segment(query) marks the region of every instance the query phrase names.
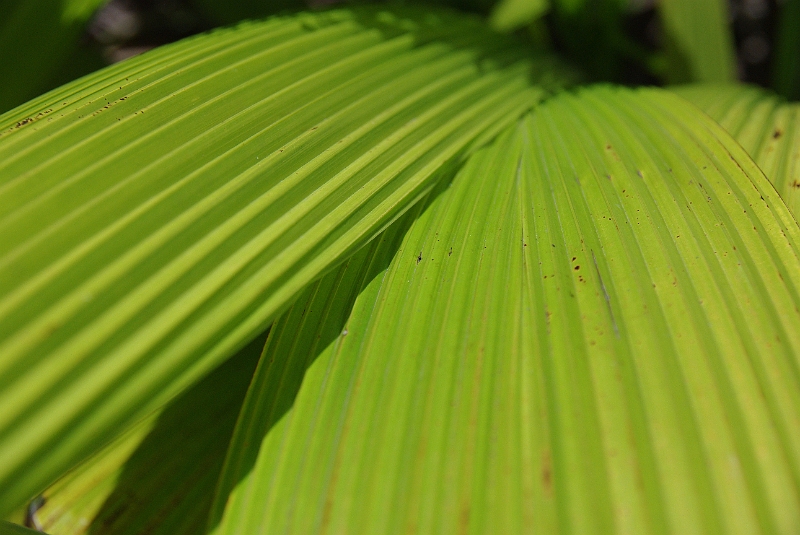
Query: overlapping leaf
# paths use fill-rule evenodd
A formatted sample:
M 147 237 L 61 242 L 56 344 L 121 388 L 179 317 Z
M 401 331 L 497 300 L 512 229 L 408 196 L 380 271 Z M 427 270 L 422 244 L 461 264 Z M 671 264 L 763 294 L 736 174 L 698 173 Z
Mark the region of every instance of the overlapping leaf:
M 193 38 L 93 74 L 0 117 L 0 407 L 0 514 L 6 514 L 128 423 L 148 413 L 221 362 L 258 333 L 308 284 L 379 232 L 434 185 L 441 172 L 547 93 L 535 83 L 561 80 L 549 61 L 527 59 L 515 43 L 487 33 L 478 22 L 446 12 L 365 8 L 279 18 Z
M 235 432 L 210 524 L 212 533 L 738 533 L 791 534 L 800 521 L 800 229 L 759 169 L 728 134 L 681 99 L 666 92 L 597 88 L 551 99 L 486 150 L 480 151 L 413 224 L 399 247 L 391 234 L 307 292 L 274 326 Z M 349 301 L 359 284 L 362 288 L 348 319 L 328 314 Z
M 795 216 L 800 215 L 800 104 L 788 103 L 770 93 L 754 87 L 738 85 L 696 85 L 674 88 L 675 92 L 697 105 L 722 125 L 737 140 L 764 172 Z

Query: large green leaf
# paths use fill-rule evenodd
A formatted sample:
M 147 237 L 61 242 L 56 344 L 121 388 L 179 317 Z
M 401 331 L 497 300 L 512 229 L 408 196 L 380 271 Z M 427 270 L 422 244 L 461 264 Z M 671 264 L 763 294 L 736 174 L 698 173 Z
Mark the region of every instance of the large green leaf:
M 57 535 L 77 535 L 87 533 L 114 535 L 146 533 L 150 534 L 191 535 L 202 533 L 217 480 L 238 413 L 264 343 L 264 337 L 260 337 L 199 382 L 110 444 L 42 493 L 44 503 L 35 514 L 44 531 Z
M 546 91 L 531 84 L 555 78 L 549 61 L 527 59 L 516 43 L 487 32 L 479 22 L 444 12 L 376 7 L 278 18 L 186 40 L 93 74 L 0 117 L 0 407 L 0 516 L 10 511 L 133 420 L 147 414 L 220 363 L 263 329 L 305 286 L 368 241 L 432 187 L 443 170 L 543 97 Z
M 58 78 L 58 72 L 65 68 L 64 64 L 67 60 L 74 61 L 74 54 L 79 47 L 78 38 L 87 20 L 105 0 L 0 0 L 0 114 L 53 87 L 52 80 Z
M 795 216 L 800 215 L 800 104 L 790 104 L 770 93 L 756 87 L 740 85 L 691 85 L 672 89 L 677 93 L 698 106 L 721 124 L 737 140 L 764 172 Z
M 477 154 L 413 224 L 398 249 L 391 235 L 310 290 L 274 326 L 237 425 L 210 523 L 213 533 L 615 533 L 792 534 L 800 523 L 800 229 L 756 165 L 720 127 L 675 95 L 659 90 L 634 91 L 601 87 L 551 99 L 489 147 Z M 323 312 L 349 300 L 359 282 L 362 287 L 348 320 Z M 374 273 L 396 249 L 388 269 Z
M 662 0 L 659 4 L 659 11 L 662 21 L 667 62 L 666 73 L 667 80 L 672 83 L 695 81 L 710 82 L 730 82 L 736 80 L 736 62 L 732 34 L 729 21 L 727 0 Z

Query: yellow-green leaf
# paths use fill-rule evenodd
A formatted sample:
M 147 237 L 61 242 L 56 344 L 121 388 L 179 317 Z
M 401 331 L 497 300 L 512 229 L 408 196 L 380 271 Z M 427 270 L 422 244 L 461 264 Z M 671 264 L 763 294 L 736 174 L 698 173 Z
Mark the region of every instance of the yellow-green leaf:
M 662 90 L 634 91 L 599 87 L 550 99 L 471 160 L 411 226 L 398 249 L 391 234 L 309 291 L 273 327 L 235 432 L 210 523 L 211 533 L 614 533 L 793 534 L 800 522 L 800 229 L 757 166 L 726 132 L 679 97 Z M 349 300 L 358 282 L 362 287 L 347 321 L 319 312 Z M 378 269 L 393 254 L 388 269 Z
M 445 166 L 453 165 L 546 94 L 535 80 L 561 80 L 548 59 L 531 60 L 517 44 L 488 32 L 477 20 L 445 12 L 377 6 L 276 18 L 185 40 L 96 73 L 0 116 L 0 407 L 0 516 L 15 508 L 130 423 L 149 413 L 213 368 L 264 329 L 304 287 L 374 237 L 434 185 Z

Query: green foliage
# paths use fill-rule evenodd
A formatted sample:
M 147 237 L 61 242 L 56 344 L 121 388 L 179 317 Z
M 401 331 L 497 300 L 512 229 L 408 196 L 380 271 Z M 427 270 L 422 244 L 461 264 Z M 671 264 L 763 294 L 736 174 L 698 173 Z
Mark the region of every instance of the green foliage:
M 733 39 L 728 26 L 728 0 L 661 0 L 659 5 L 664 28 L 665 52 L 667 61 L 665 75 L 670 84 L 692 81 L 707 82 L 730 82 L 736 80 L 736 67 L 733 49 Z
M 4 521 L 0 521 L 0 535 L 32 535 L 40 532 L 28 529 L 27 529 L 16 524 Z
M 30 104 L 28 117 L 0 116 L 0 190 L 7 201 L 1 208 L 0 343 L 0 515 L 97 447 L 98 436 L 106 440 L 195 381 L 268 326 L 302 288 L 364 244 L 433 186 L 441 169 L 460 162 L 476 139 L 508 123 L 547 93 L 533 85 L 546 61 L 529 59 L 515 43 L 488 39 L 476 21 L 365 8 L 272 20 L 185 41 L 85 79 Z M 66 445 L 53 452 L 55 441 Z
M 800 262 L 800 107 L 766 91 L 734 84 L 733 48 L 723 0 L 660 2 L 666 48 L 647 52 L 626 31 L 627 0 L 440 0 L 438 6 L 362 5 L 309 12 L 299 3 L 201 1 L 198 5 L 215 24 L 288 12 L 185 39 L 80 78 L 0 115 L 0 514 L 0 534 L 26 533 L 23 522 L 55 535 L 326 533 L 625 533 L 794 534 L 800 521 Z M 0 109 L 82 69 L 58 63 L 75 52 L 76 36 L 99 2 L 71 0 L 44 10 L 44 0 L 1 1 Z M 635 91 L 608 85 L 570 89 L 579 80 L 621 80 L 631 65 L 669 81 L 727 82 Z M 783 94 L 791 94 L 792 67 L 783 58 L 797 28 L 784 21 L 777 74 Z
M 490 24 L 496 29 L 502 31 L 512 30 L 525 25 L 537 19 L 545 13 L 549 8 L 549 0 L 502 0 L 493 9 L 490 20 Z
M 411 526 L 423 533 L 500 532 L 658 533 L 663 525 L 675 525 L 678 532 L 729 533 L 744 525 L 747 532 L 788 533 L 800 520 L 794 477 L 800 451 L 798 383 L 793 373 L 800 350 L 800 249 L 800 230 L 747 156 L 724 131 L 675 97 L 656 91 L 636 93 L 601 88 L 551 99 L 471 159 L 449 187 L 433 193 L 397 246 L 397 227 L 315 285 L 274 325 L 232 441 L 211 525 L 213 533 L 401 533 Z M 348 318 L 338 311 L 350 308 L 354 293 L 359 293 Z M 738 458 L 739 472 L 729 470 L 730 457 Z
M 794 100 L 800 100 L 800 62 L 797 55 L 800 48 L 800 0 L 785 0 L 780 8 L 779 23 L 776 42 L 776 49 L 773 66 L 773 80 L 772 85 L 776 92 L 785 97 Z

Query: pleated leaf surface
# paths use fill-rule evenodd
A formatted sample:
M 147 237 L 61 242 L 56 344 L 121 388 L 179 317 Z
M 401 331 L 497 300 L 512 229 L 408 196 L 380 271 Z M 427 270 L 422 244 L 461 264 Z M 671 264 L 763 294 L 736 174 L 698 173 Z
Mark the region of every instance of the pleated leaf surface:
M 501 39 L 471 18 L 427 10 L 364 8 L 275 18 L 188 39 L 95 73 L 0 116 L 0 407 L 0 516 L 14 509 L 102 443 L 188 386 L 261 332 L 302 288 L 368 241 L 432 187 L 444 171 L 544 96 L 537 80 L 552 86 L 559 79 L 549 61 L 528 59 L 514 41 Z
M 449 187 L 432 195 L 401 241 L 389 235 L 306 294 L 274 325 L 236 428 L 209 525 L 212 533 L 559 533 L 792 534 L 800 523 L 800 260 L 797 247 L 800 229 L 759 169 L 723 129 L 680 98 L 663 90 L 634 91 L 599 87 L 553 97 L 471 159 Z M 356 285 L 362 286 L 348 319 L 328 318 L 325 311 L 349 300 Z
M 800 104 L 790 103 L 765 90 L 745 85 L 701 85 L 674 88 L 675 92 L 701 108 L 724 127 L 737 140 L 764 172 L 795 216 L 800 215 Z

